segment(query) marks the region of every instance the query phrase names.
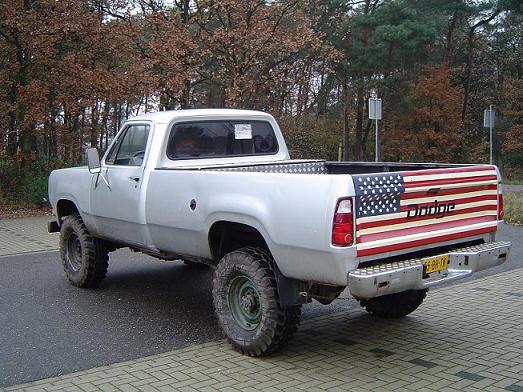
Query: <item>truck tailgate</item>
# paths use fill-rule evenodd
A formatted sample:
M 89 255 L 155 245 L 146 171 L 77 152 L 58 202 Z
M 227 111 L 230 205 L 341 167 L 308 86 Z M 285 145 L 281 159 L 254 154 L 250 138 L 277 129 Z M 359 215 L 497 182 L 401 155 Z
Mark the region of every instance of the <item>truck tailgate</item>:
M 497 227 L 498 181 L 496 167 L 491 165 L 465 167 L 353 175 L 356 194 L 356 248 L 358 257 L 374 256 L 381 257 L 386 253 L 412 249 L 420 246 L 429 247 L 445 241 L 451 241 L 495 231 Z

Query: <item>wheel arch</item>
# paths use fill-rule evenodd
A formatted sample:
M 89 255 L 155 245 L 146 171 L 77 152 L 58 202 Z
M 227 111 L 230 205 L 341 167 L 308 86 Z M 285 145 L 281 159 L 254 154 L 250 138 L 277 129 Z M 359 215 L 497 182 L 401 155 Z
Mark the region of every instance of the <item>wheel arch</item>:
M 251 225 L 227 220 L 218 220 L 212 224 L 208 232 L 208 241 L 212 257 L 216 263 L 226 254 L 232 251 L 248 246 L 261 248 L 271 252 L 268 243 L 262 233 L 255 227 Z
M 71 215 L 76 213 L 80 214 L 80 212 L 75 202 L 69 199 L 60 199 L 57 201 L 56 208 L 56 215 L 58 223 L 61 224 L 62 220 L 65 216 Z
M 272 266 L 276 279 L 279 294 L 281 302 L 284 306 L 290 306 L 302 304 L 310 301 L 309 297 L 302 294 L 308 290 L 308 283 L 300 280 L 290 278 L 283 275 L 273 254 L 262 232 L 252 225 L 225 220 L 221 220 L 213 223 L 208 234 L 208 239 L 213 261 L 216 264 L 227 254 L 236 250 L 250 248 L 257 248 L 266 251 L 273 262 Z

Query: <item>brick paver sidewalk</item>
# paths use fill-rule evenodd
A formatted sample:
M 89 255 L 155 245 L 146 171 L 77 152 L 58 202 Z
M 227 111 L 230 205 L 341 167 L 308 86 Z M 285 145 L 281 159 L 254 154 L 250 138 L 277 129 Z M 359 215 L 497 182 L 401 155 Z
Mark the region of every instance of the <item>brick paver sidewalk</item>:
M 267 358 L 258 359 L 246 357 L 236 353 L 223 341 L 194 346 L 161 354 L 22 385 L 10 387 L 6 391 L 20 390 L 73 391 L 112 391 L 235 390 L 347 390 L 374 391 L 378 390 L 477 391 L 523 391 L 523 268 L 460 285 L 433 290 L 418 311 L 405 319 L 389 321 L 376 319 L 360 310 L 351 314 L 339 313 L 321 317 L 304 322 L 296 339 L 280 354 Z
M 51 234 L 47 233 L 47 222 L 50 217 L 30 217 L 28 218 L 4 219 L 0 219 L 0 256 L 3 256 L 42 251 L 58 250 L 58 233 Z

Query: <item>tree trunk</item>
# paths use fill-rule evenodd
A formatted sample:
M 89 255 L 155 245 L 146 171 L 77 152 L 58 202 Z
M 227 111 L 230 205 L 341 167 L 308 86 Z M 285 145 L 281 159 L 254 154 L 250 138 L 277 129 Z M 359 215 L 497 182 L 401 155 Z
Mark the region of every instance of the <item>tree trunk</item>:
M 365 97 L 365 79 L 363 73 L 359 71 L 357 79 L 356 114 L 355 131 L 355 135 L 354 156 L 355 160 L 361 161 L 364 155 L 363 136 L 363 121 Z M 363 51 L 365 52 L 368 46 L 368 33 L 369 35 L 368 27 L 363 27 L 361 39 L 363 47 Z M 366 16 L 369 12 L 370 6 L 370 0 L 365 0 L 363 12 Z
M 357 94 L 356 101 L 356 112 L 355 131 L 355 135 L 354 156 L 355 160 L 359 161 L 363 160 L 364 155 L 363 142 L 363 122 L 365 97 L 364 96 L 364 80 L 362 74 L 358 78 Z
M 467 113 L 469 96 L 470 91 L 471 79 L 472 68 L 473 58 L 473 45 L 474 29 L 470 29 L 468 36 L 467 45 L 468 51 L 466 67 L 465 74 L 465 81 L 463 102 L 461 119 L 464 121 Z
M 111 109 L 111 104 L 107 101 L 106 100 L 104 107 L 104 109 L 102 117 L 102 124 L 100 137 L 99 144 L 99 150 L 102 151 L 104 150 L 104 145 L 106 145 L 106 141 L 108 138 L 109 133 L 108 130 L 108 119 L 109 113 Z
M 450 64 L 450 59 L 452 54 L 453 42 L 453 36 L 456 25 L 459 19 L 458 13 L 459 12 L 455 11 L 449 23 L 449 25 L 446 36 L 446 45 L 444 55 L 442 61 L 443 65 L 445 66 L 449 66 Z
M 186 109 L 190 108 L 190 99 L 191 81 L 187 78 L 184 82 L 184 87 L 181 93 L 180 99 L 180 103 L 181 109 Z
M 349 127 L 348 104 L 349 104 L 348 99 L 349 94 L 348 93 L 348 81 L 347 72 L 348 71 L 344 70 L 342 81 L 343 80 L 342 90 L 343 88 L 343 161 L 348 161 L 349 159 L 350 138 Z
M 99 114 L 98 116 L 99 110 L 99 105 L 98 101 L 94 101 L 96 102 L 92 108 L 91 115 L 91 124 L 90 143 L 90 147 L 98 147 L 98 138 Z
M 464 96 L 463 100 L 462 115 L 462 121 L 464 121 L 467 113 L 471 82 L 471 78 L 474 56 L 474 39 L 475 31 L 480 27 L 489 23 L 500 13 L 500 9 L 496 9 L 491 16 L 485 19 L 481 20 L 472 26 L 469 30 L 467 42 L 467 48 L 468 52 L 466 68 L 465 77 Z

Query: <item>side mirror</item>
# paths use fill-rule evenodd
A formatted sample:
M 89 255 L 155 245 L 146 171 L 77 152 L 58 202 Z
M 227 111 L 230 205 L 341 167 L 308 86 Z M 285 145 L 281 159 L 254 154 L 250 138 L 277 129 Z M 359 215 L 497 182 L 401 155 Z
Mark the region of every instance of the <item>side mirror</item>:
M 100 173 L 101 171 L 101 166 L 100 159 L 97 148 L 89 148 L 86 150 L 87 156 L 88 166 L 89 172 L 93 174 Z

